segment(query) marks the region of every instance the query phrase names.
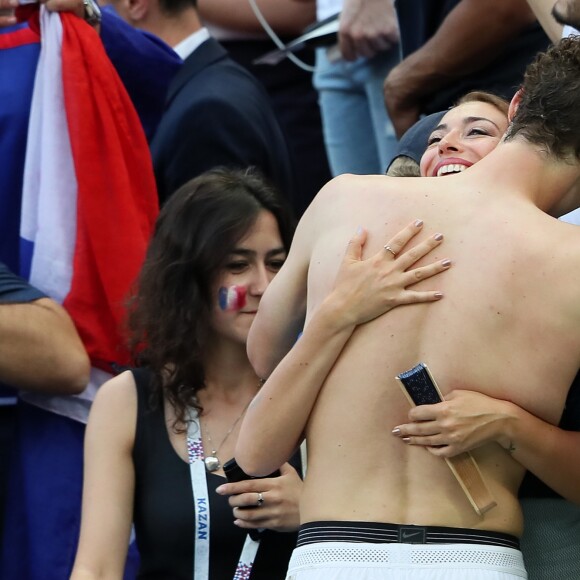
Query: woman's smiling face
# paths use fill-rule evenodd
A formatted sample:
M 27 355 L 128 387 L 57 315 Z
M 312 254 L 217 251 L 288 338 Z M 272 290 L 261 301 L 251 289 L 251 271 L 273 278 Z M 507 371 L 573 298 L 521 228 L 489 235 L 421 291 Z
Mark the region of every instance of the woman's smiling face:
M 214 333 L 213 339 L 224 338 L 245 345 L 250 327 L 255 317 L 262 296 L 271 281 L 281 268 L 286 258 L 286 253 L 275 216 L 267 210 L 261 210 L 254 224 L 230 252 L 227 263 L 217 276 L 211 292 L 214 299 L 211 316 L 211 326 Z M 243 298 L 230 309 L 219 300 L 220 290 L 226 290 L 233 287 L 243 288 Z
M 422 176 L 436 177 L 460 172 L 482 159 L 496 147 L 508 126 L 507 116 L 489 102 L 471 101 L 456 106 L 446 113 L 439 124 L 430 135 L 427 148 L 421 159 L 420 166 Z

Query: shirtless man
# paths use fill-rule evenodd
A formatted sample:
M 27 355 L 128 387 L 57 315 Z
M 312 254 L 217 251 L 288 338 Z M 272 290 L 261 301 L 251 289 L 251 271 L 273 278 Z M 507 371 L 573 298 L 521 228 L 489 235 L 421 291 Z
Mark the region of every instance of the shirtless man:
M 394 376 L 422 362 L 428 364 L 444 394 L 463 385 L 493 397 L 507 399 L 555 425 L 559 420 L 568 388 L 580 364 L 580 230 L 550 217 L 546 211 L 580 206 L 580 194 L 570 201 L 566 194 L 580 177 L 580 42 L 566 39 L 529 66 L 523 86 L 510 105 L 511 126 L 504 142 L 468 171 L 440 180 L 386 178 L 381 176 L 341 176 L 322 189 L 300 222 L 288 260 L 264 296 L 249 338 L 249 354 L 259 375 L 268 376 L 291 346 L 306 313 L 306 332 L 272 374 L 248 410 L 236 447 L 236 458 L 246 473 L 265 475 L 284 463 L 305 435 L 308 445 L 308 470 L 301 503 L 302 528 L 289 571 L 292 580 L 403 578 L 405 569 L 422 579 L 506 579 L 527 577 L 516 541 L 522 530 L 522 517 L 516 494 L 524 469 L 509 455 L 510 441 L 485 445 L 473 452 L 497 506 L 479 517 L 443 460 L 424 449 L 406 445 L 385 427 L 403 423 L 410 407 Z M 367 323 L 354 328 L 355 315 L 341 309 L 341 295 L 332 289 L 347 238 L 362 224 L 369 232 L 364 254 L 376 252 L 393 233 L 418 215 L 445 235 L 445 250 L 455 264 L 437 283 L 445 298 L 435 303 L 403 307 L 378 317 L 369 309 Z M 410 530 L 426 544 L 390 543 L 404 538 Z M 417 289 L 430 289 L 429 280 L 417 283 Z M 388 253 L 400 251 L 395 242 Z M 334 366 L 336 350 L 343 350 Z M 422 526 L 406 530 L 400 526 Z

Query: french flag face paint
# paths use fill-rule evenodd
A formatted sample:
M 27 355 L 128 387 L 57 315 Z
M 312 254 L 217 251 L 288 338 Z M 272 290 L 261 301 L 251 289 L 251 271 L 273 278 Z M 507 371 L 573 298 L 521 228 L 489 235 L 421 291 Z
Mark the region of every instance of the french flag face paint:
M 244 307 L 246 303 L 246 296 L 247 290 L 245 286 L 237 285 L 233 285 L 228 287 L 220 287 L 218 291 L 218 301 L 220 309 L 224 311 L 237 311 Z

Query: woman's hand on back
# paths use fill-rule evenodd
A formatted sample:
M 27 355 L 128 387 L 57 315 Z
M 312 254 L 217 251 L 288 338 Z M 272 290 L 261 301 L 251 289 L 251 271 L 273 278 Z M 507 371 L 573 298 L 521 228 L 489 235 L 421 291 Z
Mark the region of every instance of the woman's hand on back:
M 496 442 L 508 451 L 512 445 L 512 437 L 510 433 L 510 425 L 517 421 L 517 407 L 511 402 L 490 397 L 482 393 L 465 390 L 454 390 L 447 394 L 445 401 L 431 405 L 422 405 L 412 408 L 408 413 L 409 422 L 396 426 L 393 430 L 393 434 L 401 438 L 406 444 L 424 446 L 435 455 L 443 457 L 452 457 L 464 452 L 469 451 L 491 442 Z
M 362 259 L 363 249 L 367 239 L 367 231 L 361 228 L 350 241 L 336 278 L 334 289 L 324 301 L 331 304 L 344 320 L 345 324 L 363 324 L 401 305 L 436 301 L 443 297 L 442 293 L 435 290 L 429 291 L 419 291 L 411 289 L 414 284 L 443 272 L 452 265 L 449 259 L 438 260 L 428 265 L 412 268 L 418 261 L 440 245 L 443 240 L 442 234 L 435 234 L 406 251 L 405 246 L 423 229 L 423 221 L 416 220 L 399 232 L 379 251 L 367 259 Z

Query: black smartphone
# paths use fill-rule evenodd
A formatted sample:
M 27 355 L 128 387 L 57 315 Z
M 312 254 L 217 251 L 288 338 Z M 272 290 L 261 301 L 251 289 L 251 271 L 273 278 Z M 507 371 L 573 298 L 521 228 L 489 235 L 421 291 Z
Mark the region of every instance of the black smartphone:
M 254 477 L 247 474 L 241 469 L 234 458 L 232 458 L 223 465 L 223 469 L 228 483 L 236 482 L 245 480 L 250 479 L 262 479 L 262 477 Z M 272 478 L 270 477 L 279 477 L 281 474 L 279 470 L 276 471 L 264 477 Z

